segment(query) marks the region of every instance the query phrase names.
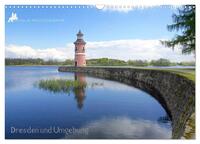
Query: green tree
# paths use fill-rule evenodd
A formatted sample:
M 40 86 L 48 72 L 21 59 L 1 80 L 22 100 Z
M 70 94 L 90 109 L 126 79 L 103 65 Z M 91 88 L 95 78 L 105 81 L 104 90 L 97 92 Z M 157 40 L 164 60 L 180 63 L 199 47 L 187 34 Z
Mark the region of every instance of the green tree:
M 63 65 L 74 65 L 74 60 L 70 59 L 66 59 L 63 63 Z
M 171 62 L 167 59 L 159 58 L 161 59 L 156 60 L 152 60 L 150 63 L 151 65 L 156 66 L 170 66 Z
M 123 66 L 127 65 L 126 61 L 122 60 L 114 59 L 104 58 L 100 58 L 98 59 L 88 59 L 87 61 L 87 65 L 90 66 Z
M 149 65 L 147 60 L 129 60 L 127 61 L 128 65 L 133 66 L 148 66 Z
M 172 18 L 174 23 L 170 25 L 167 26 L 168 30 L 171 31 L 181 31 L 181 34 L 177 34 L 173 39 L 166 41 L 161 41 L 161 43 L 168 47 L 170 47 L 174 49 L 175 46 L 180 46 L 182 50 L 182 53 L 185 54 L 195 53 L 195 6 L 191 5 L 186 5 L 181 8 L 178 9 L 178 14 L 173 14 Z

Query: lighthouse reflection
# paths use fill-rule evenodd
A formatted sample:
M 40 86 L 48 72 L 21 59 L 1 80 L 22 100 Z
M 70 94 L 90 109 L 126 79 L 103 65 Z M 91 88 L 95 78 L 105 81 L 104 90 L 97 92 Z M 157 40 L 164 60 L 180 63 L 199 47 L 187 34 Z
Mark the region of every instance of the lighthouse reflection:
M 84 100 L 86 96 L 85 92 L 85 88 L 87 87 L 76 87 L 78 88 L 74 88 L 73 90 L 75 97 L 75 98 L 77 102 L 77 106 L 79 109 L 83 109 L 82 108 L 84 104 Z M 86 81 L 85 74 L 81 73 L 75 73 L 74 76 L 75 81 L 77 81 L 82 85 L 86 85 Z
M 86 77 L 84 73 L 74 73 L 74 77 L 72 76 L 73 79 L 59 78 L 49 79 L 43 80 L 43 79 L 34 84 L 36 86 L 40 89 L 47 91 L 48 91 L 54 94 L 59 93 L 63 93 L 70 96 L 74 96 L 75 100 L 76 100 L 78 109 L 82 109 L 84 105 L 84 101 L 86 97 L 86 88 L 102 87 L 103 84 L 98 82 L 99 81 L 93 82 L 95 81 L 86 81 Z

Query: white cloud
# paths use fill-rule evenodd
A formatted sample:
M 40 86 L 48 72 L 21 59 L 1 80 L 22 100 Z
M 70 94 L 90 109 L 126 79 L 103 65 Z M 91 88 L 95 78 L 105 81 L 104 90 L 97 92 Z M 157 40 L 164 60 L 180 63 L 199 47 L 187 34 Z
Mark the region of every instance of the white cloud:
M 108 138 L 113 139 L 117 138 L 128 139 L 167 139 L 171 138 L 171 130 L 162 126 L 155 122 L 147 120 L 137 120 L 131 119 L 127 117 L 119 117 L 115 118 L 103 118 L 89 123 L 80 128 L 84 133 L 74 133 L 71 135 L 66 135 L 65 138 Z
M 55 59 L 62 60 L 66 59 L 69 54 L 65 49 L 66 48 L 55 48 L 39 49 L 35 49 L 29 46 L 23 46 L 13 45 L 9 45 L 7 46 L 6 47 L 6 57 L 11 58 L 41 58 L 46 60 L 51 59 Z
M 126 60 L 133 59 L 151 60 L 153 59 L 166 58 L 171 60 L 172 61 L 181 61 L 194 60 L 194 57 L 191 55 L 182 55 L 181 50 L 177 48 L 173 51 L 172 49 L 164 47 L 160 42 L 159 40 L 149 40 L 135 39 L 131 39 L 129 40 L 118 40 L 110 41 L 92 42 L 88 42 L 87 45 L 87 56 L 90 58 L 104 57 L 120 59 Z
M 10 22 L 13 22 L 18 20 L 17 14 L 12 12 L 12 13 L 8 20 L 8 24 Z
M 149 40 L 135 39 L 132 39 L 128 40 L 121 40 L 105 41 L 91 42 L 87 42 L 86 47 L 86 55 L 87 59 L 96 58 L 100 58 L 104 57 L 124 60 L 135 59 L 150 60 L 155 59 L 164 58 L 168 59 L 172 61 L 187 61 L 194 60 L 194 56 L 192 55 L 182 55 L 181 51 L 182 50 L 177 48 L 173 51 L 171 48 L 167 48 L 160 44 L 159 40 Z M 35 58 L 52 59 L 56 59 L 63 60 L 67 58 L 68 59 L 73 59 L 74 57 L 74 46 L 71 42 L 65 46 L 67 47 L 59 48 L 58 48 L 36 49 L 29 46 L 10 45 L 6 46 L 6 57 L 15 58 Z

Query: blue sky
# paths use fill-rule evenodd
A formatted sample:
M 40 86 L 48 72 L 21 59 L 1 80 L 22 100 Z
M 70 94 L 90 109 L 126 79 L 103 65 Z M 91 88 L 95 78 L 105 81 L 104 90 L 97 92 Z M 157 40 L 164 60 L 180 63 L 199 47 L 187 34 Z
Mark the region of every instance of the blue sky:
M 6 8 L 5 22 L 6 28 L 5 27 L 6 46 L 9 47 L 13 46 L 18 46 L 19 49 L 21 45 L 26 50 L 25 46 L 30 48 L 34 50 L 45 50 L 54 48 L 56 49 L 58 48 L 62 49 L 66 48 L 66 53 L 69 48 L 73 49 L 72 44 L 76 39 L 76 34 L 80 28 L 84 34 L 84 38 L 86 42 L 108 42 L 122 40 L 153 40 L 168 39 L 173 37 L 175 33 L 167 31 L 166 25 L 172 23 L 172 14 L 177 11 L 169 6 L 160 6 L 142 9 L 119 10 L 107 9 L 97 9 L 96 7 L 90 8 L 47 8 L 26 8 L 17 8 L 17 6 L 10 8 Z M 18 19 L 13 22 L 8 22 L 9 18 L 11 17 L 12 13 L 16 13 Z M 105 55 L 98 55 L 92 54 L 91 58 L 98 57 L 108 57 Z M 126 58 L 116 57 L 122 59 L 131 59 L 131 56 Z M 112 47 L 109 48 L 114 52 L 116 49 Z M 12 54 L 8 54 L 8 57 L 13 56 Z M 72 52 L 69 52 L 70 55 L 73 55 Z M 93 48 L 95 46 L 91 44 Z

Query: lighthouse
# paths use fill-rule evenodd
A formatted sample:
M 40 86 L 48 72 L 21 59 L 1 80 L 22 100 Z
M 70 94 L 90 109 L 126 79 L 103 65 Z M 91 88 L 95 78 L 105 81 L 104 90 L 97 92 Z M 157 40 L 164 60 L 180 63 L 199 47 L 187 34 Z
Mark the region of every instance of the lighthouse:
M 77 34 L 77 40 L 74 42 L 75 46 L 75 56 L 74 63 L 75 67 L 81 67 L 86 66 L 85 51 L 85 45 L 86 43 L 83 39 L 83 34 L 79 29 L 79 32 Z

